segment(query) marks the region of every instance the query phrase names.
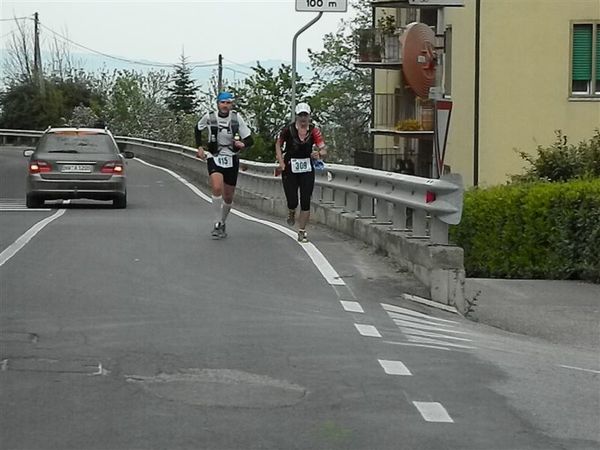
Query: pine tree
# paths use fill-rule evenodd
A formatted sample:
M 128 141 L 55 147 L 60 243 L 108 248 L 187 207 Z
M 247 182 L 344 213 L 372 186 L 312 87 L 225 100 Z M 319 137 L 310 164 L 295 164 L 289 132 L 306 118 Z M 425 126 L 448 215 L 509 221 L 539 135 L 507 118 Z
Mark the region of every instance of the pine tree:
M 172 83 L 167 89 L 169 93 L 166 99 L 167 108 L 176 113 L 181 113 L 190 114 L 196 111 L 198 104 L 197 93 L 197 87 L 195 81 L 191 79 L 191 70 L 187 64 L 187 59 L 182 53 L 181 57 L 180 64 L 175 65 L 175 71 L 172 79 Z

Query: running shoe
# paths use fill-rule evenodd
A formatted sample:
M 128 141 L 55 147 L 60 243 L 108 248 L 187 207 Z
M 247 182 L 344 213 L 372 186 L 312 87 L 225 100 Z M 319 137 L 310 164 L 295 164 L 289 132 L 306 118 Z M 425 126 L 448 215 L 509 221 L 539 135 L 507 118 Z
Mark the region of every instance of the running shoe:
M 214 227 L 211 233 L 211 235 L 213 239 L 220 239 L 221 237 L 221 224 L 222 223 L 219 222 L 215 223 Z
M 293 226 L 295 223 L 295 210 L 289 210 L 287 219 L 287 223 L 289 226 Z
M 306 231 L 304 230 L 299 230 L 298 233 L 298 242 L 302 243 L 306 243 L 309 242 Z
M 226 229 L 226 225 L 225 223 L 221 223 L 220 226 L 220 238 L 226 238 L 227 236 Z

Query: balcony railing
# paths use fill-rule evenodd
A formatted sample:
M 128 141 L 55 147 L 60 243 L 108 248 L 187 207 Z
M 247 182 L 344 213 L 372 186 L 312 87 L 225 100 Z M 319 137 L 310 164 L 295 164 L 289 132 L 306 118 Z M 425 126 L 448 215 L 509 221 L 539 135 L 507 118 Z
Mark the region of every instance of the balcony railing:
M 382 33 L 381 29 L 375 28 L 357 29 L 356 36 L 356 44 L 357 58 L 355 65 L 359 67 L 371 67 L 399 69 L 401 65 L 400 38 L 398 34 Z
M 375 94 L 373 109 L 374 119 L 372 132 L 383 134 L 393 134 L 418 137 L 426 137 L 433 134 L 432 110 L 429 104 L 417 103 L 414 98 L 409 92 L 402 95 L 398 94 Z
M 410 152 L 397 148 L 377 148 L 373 151 L 356 151 L 354 157 L 354 164 L 357 166 L 410 175 L 416 175 L 416 171 L 414 161 L 414 152 Z
M 381 36 L 379 30 L 374 28 L 367 28 L 365 29 L 360 29 L 356 31 L 356 45 L 358 60 L 358 62 L 382 62 L 382 57 Z

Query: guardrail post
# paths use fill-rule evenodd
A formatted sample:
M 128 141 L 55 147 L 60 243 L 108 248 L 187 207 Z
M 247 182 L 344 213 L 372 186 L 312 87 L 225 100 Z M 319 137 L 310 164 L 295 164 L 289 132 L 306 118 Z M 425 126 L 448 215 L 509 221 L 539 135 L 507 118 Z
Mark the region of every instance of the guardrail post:
M 350 192 L 347 192 L 346 199 L 346 203 L 347 209 L 349 212 L 356 213 L 358 210 L 358 195 L 354 193 Z
M 363 217 L 374 217 L 373 213 L 374 211 L 374 201 L 373 197 L 364 195 L 359 195 L 359 215 Z
M 334 206 L 338 207 L 342 207 L 342 208 L 346 206 L 345 196 L 345 192 L 342 190 L 334 190 Z
M 407 208 L 400 204 L 396 203 L 393 207 L 393 223 L 396 228 L 403 230 L 407 229 Z
M 417 209 L 412 209 L 412 226 L 413 236 L 421 237 L 426 236 L 426 231 L 427 213 L 425 210 Z
M 389 203 L 381 199 L 375 199 L 375 210 L 376 222 L 381 223 L 389 223 Z
M 432 217 L 430 227 L 430 234 L 432 242 L 439 244 L 448 244 L 448 232 L 449 226 L 445 223 L 440 220 L 436 217 Z
M 323 187 L 322 190 L 322 202 L 327 203 L 333 203 L 334 201 L 334 192 L 332 188 L 327 187 Z

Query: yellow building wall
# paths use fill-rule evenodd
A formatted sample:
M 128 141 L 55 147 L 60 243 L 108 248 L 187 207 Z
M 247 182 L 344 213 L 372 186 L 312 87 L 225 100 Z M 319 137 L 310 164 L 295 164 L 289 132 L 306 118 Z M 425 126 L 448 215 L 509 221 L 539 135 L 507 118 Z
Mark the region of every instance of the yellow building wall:
M 461 174 L 466 185 L 473 185 L 473 155 L 474 135 L 473 131 L 474 111 L 475 31 L 475 12 L 474 1 L 467 0 L 464 8 L 447 8 L 445 12 L 446 22 L 452 29 L 452 58 L 451 95 L 453 106 L 446 148 L 445 164 L 450 165 L 452 172 Z
M 575 20 L 600 20 L 600 0 L 481 0 L 480 126 L 479 131 L 479 185 L 492 185 L 506 182 L 511 174 L 522 173 L 525 163 L 514 150 L 535 154 L 538 145 L 547 146 L 555 141 L 554 131 L 560 129 L 574 143 L 591 138 L 595 128 L 600 128 L 600 101 L 569 100 L 571 22 Z M 447 22 L 452 24 L 453 42 L 452 95 L 454 106 L 446 160 L 454 172 L 462 173 L 467 184 L 473 184 L 473 149 L 475 0 L 467 0 L 467 7 L 447 12 Z

